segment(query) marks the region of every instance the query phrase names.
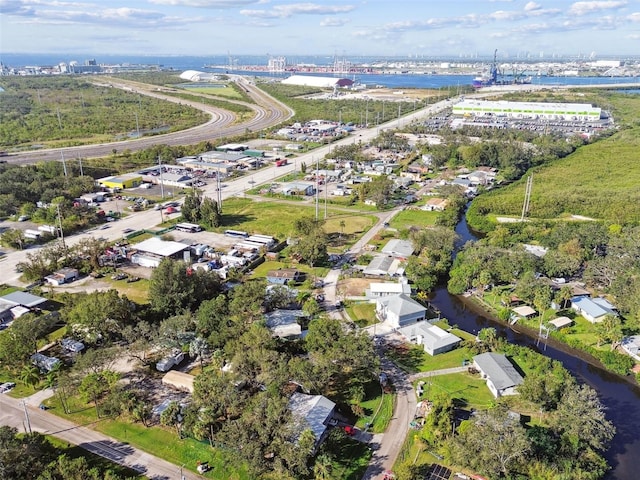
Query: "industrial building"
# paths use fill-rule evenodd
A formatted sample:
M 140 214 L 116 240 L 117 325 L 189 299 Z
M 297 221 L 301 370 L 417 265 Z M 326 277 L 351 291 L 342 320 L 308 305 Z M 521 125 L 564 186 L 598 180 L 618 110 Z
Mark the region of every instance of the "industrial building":
M 346 78 L 328 77 L 305 75 L 293 75 L 281 81 L 282 84 L 293 85 L 318 87 L 323 88 L 348 87 L 353 85 L 353 81 Z
M 171 241 L 165 241 L 157 237 L 153 237 L 132 246 L 137 252 L 131 256 L 131 262 L 146 267 L 158 267 L 163 258 L 184 259 L 185 255 L 190 258 L 189 249 L 189 245 L 182 243 Z
M 539 119 L 569 121 L 598 121 L 601 117 L 601 109 L 588 104 L 570 103 L 546 103 L 526 102 L 490 101 L 465 99 L 453 106 L 453 115 L 484 117 L 500 117 L 524 119 Z
M 114 189 L 121 189 L 134 188 L 139 186 L 142 182 L 142 176 L 136 173 L 129 174 L 124 174 L 116 176 L 105 177 L 97 180 L 98 183 L 104 187 Z

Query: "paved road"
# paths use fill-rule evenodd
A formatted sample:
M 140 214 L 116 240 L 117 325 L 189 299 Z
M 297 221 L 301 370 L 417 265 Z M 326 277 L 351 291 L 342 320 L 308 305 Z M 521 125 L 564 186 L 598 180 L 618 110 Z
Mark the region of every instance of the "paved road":
M 0 394 L 0 424 L 14 427 L 21 431 L 26 431 L 29 422 L 32 430 L 57 437 L 69 443 L 77 445 L 91 452 L 138 471 L 153 480 L 180 480 L 180 467 L 155 456 L 151 455 L 83 426 L 79 426 L 29 404 L 23 405 L 22 400 L 15 399 L 7 395 Z M 195 480 L 203 478 L 201 475 L 183 469 L 184 480 Z M 26 421 L 26 411 L 30 422 Z

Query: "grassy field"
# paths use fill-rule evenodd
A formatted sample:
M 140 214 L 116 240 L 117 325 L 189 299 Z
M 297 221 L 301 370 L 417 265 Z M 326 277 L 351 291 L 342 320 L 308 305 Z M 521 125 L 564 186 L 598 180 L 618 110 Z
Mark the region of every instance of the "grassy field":
M 68 415 L 63 413 L 58 397 L 54 397 L 44 402 L 52 408 L 51 412 L 82 425 L 88 426 L 119 441 L 140 449 L 177 465 L 185 465 L 185 469 L 196 471 L 197 461 L 208 461 L 213 469 L 204 476 L 210 478 L 236 480 L 249 480 L 250 477 L 243 466 L 233 461 L 235 456 L 218 449 L 212 449 L 207 442 L 199 442 L 193 439 L 178 439 L 175 431 L 161 427 L 153 427 L 147 428 L 140 424 L 134 424 L 118 420 L 108 419 L 101 421 L 96 421 L 96 414 L 94 408 L 85 404 L 76 398 L 69 399 L 69 406 L 72 412 Z
M 396 396 L 394 393 L 387 393 L 383 394 L 379 391 L 377 396 L 373 398 L 364 401 L 360 404 L 368 415 L 358 419 L 355 426 L 363 430 L 369 423 L 369 431 L 373 433 L 381 433 L 385 432 L 393 415 L 393 409 Z
M 368 445 L 348 437 L 344 436 L 337 440 L 330 436 L 321 449 L 321 452 L 329 452 L 333 457 L 331 472 L 328 478 L 332 479 L 349 480 L 360 480 L 368 466 L 371 455 L 371 451 Z
M 198 93 L 217 96 L 223 97 L 235 100 L 244 100 L 242 96 L 234 89 L 227 85 L 219 84 L 224 86 L 218 87 L 204 87 L 186 88 L 182 87 L 185 91 L 189 92 Z
M 434 211 L 412 210 L 403 210 L 396 215 L 390 222 L 390 227 L 400 230 L 406 230 L 412 227 L 422 227 L 434 225 L 440 213 Z
M 293 205 L 289 203 L 277 202 L 258 202 L 248 199 L 232 198 L 223 203 L 223 226 L 217 230 L 221 232 L 228 228 L 250 232 L 271 235 L 281 240 L 285 239 L 293 233 L 293 225 L 296 220 L 304 216 L 315 217 L 315 207 L 310 205 Z M 364 232 L 374 221 L 374 216 L 350 215 L 328 208 L 329 217 L 325 229 L 328 234 L 335 236 L 342 234 L 346 237 Z M 344 233 L 339 224 L 342 219 L 345 223 Z
M 618 94 L 608 94 L 603 101 L 611 103 L 618 122 L 634 127 L 616 133 L 610 137 L 580 148 L 566 158 L 533 170 L 534 179 L 530 205 L 530 217 L 545 219 L 565 218 L 575 214 L 597 219 L 601 219 L 609 223 L 623 224 L 640 222 L 640 189 L 636 188 L 640 181 L 640 171 L 637 167 L 637 152 L 640 145 L 640 130 L 637 126 L 637 118 L 640 111 L 640 97 Z M 477 197 L 472 204 L 470 213 L 481 211 L 487 215 L 520 216 L 525 189 L 526 177 L 511 185 Z

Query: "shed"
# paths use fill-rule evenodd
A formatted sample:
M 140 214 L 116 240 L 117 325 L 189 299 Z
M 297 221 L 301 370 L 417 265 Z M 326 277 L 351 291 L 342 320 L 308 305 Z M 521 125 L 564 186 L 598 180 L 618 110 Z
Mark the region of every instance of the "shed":
M 571 319 L 567 317 L 563 316 L 562 317 L 558 317 L 550 321 L 549 320 L 549 324 L 556 328 L 555 329 L 559 330 L 559 329 L 571 326 L 575 322 Z
M 516 387 L 523 382 L 523 378 L 505 355 L 499 354 L 492 352 L 487 352 L 473 357 L 475 367 L 480 371 L 482 377 L 486 379 L 487 385 L 491 392 L 496 398 L 507 395 L 513 395 L 517 394 Z
M 537 312 L 531 307 L 527 305 L 516 307 L 511 309 L 516 316 L 523 318 L 528 318 L 536 315 Z
M 194 381 L 195 377 L 189 374 L 173 370 L 169 370 L 163 377 L 162 380 L 162 384 L 170 386 L 180 390 L 186 391 L 193 394 L 194 388 Z

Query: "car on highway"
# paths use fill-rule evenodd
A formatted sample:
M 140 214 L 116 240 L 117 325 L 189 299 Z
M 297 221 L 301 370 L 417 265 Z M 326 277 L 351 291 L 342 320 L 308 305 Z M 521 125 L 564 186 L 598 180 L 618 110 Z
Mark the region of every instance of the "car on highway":
M 126 234 L 131 233 L 135 230 L 132 228 L 127 228 L 123 230 L 123 234 Z

